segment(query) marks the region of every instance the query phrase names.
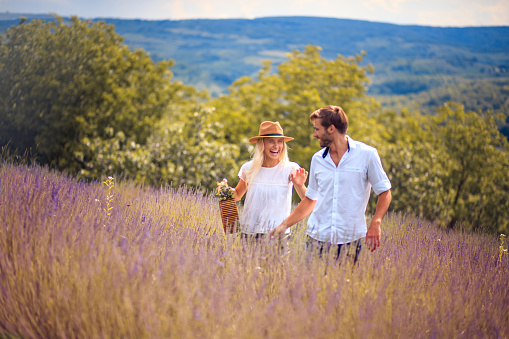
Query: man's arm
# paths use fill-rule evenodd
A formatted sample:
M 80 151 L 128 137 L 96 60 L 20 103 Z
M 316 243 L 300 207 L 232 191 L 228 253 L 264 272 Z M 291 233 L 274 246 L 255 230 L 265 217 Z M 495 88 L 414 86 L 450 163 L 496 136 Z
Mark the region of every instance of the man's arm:
M 392 199 L 391 191 L 389 190 L 379 194 L 378 197 L 375 214 L 372 219 L 366 235 L 365 244 L 367 244 L 369 250 L 373 251 L 380 246 L 381 227 L 381 222 L 389 207 L 390 203 Z
M 287 228 L 302 220 L 310 214 L 313 210 L 317 200 L 312 200 L 306 197 L 303 198 L 303 199 L 291 214 L 285 219 L 281 225 L 270 231 L 270 236 L 281 237 L 285 232 Z

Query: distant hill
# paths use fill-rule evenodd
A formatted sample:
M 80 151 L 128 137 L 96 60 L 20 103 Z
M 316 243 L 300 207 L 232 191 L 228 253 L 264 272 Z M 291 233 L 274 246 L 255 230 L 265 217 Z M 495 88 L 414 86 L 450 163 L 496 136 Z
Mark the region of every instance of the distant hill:
M 203 89 L 207 89 L 213 94 L 223 93 L 233 81 L 244 75 L 254 76 L 261 67 L 262 60 L 270 59 L 276 64 L 286 60 L 286 53 L 296 49 L 302 50 L 308 43 L 323 47 L 322 56 L 332 59 L 338 55 L 353 56 L 363 51 L 367 52 L 363 62 L 373 64 L 375 68 L 369 93 L 376 96 L 409 95 L 431 90 L 449 84 L 458 84 L 468 80 L 482 80 L 494 82 L 509 79 L 509 27 L 478 27 L 450 28 L 400 25 L 354 20 L 311 17 L 268 17 L 255 19 L 191 20 L 167 20 L 159 21 L 98 18 L 93 20 L 102 20 L 114 25 L 117 32 L 124 37 L 127 44 L 133 48 L 142 48 L 151 54 L 154 60 L 173 59 L 177 62 L 173 70 L 176 78 L 187 84 Z M 11 25 L 18 23 L 20 15 L 30 18 L 40 17 L 47 20 L 48 15 L 9 13 L 0 13 L 0 30 L 4 30 Z

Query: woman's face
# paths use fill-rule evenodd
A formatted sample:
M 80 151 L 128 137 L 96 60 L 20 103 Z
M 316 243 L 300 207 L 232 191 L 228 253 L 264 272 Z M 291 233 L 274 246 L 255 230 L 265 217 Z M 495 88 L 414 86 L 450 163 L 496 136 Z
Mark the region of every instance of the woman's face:
M 282 138 L 265 138 L 263 139 L 264 145 L 264 154 L 267 159 L 269 159 L 278 160 L 280 157 L 284 147 L 284 139 Z

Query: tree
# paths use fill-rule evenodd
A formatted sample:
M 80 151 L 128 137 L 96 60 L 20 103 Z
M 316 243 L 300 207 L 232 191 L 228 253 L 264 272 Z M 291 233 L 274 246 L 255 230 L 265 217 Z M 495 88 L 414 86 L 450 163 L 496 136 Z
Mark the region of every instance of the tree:
M 380 114 L 378 121 L 380 125 L 385 126 L 383 130 L 383 141 L 378 148 L 383 164 L 392 185 L 392 192 L 391 210 L 412 214 L 432 220 L 443 220 L 447 218 L 446 213 L 447 209 L 444 204 L 445 194 L 442 179 L 448 175 L 440 160 L 442 156 L 449 157 L 436 142 L 431 123 L 428 116 L 422 115 L 417 112 L 411 113 L 404 109 L 400 114 L 390 111 L 386 111 Z M 371 207 L 376 206 L 372 200 Z
M 286 134 L 296 138 L 289 143 L 291 159 L 308 168 L 311 156 L 319 147 L 312 137 L 312 125 L 309 120 L 309 115 L 316 109 L 331 104 L 339 105 L 348 113 L 350 125 L 349 132 L 354 137 L 359 136 L 363 141 L 370 142 L 377 138 L 376 122 L 369 114 L 376 106 L 375 101 L 366 96 L 366 86 L 369 81 L 367 74 L 373 70 L 371 66 L 361 67 L 362 55 L 347 58 L 340 55 L 334 60 L 327 60 L 320 55 L 320 47 L 308 45 L 303 51 L 294 51 L 288 55 L 289 60 L 277 66 L 277 72 L 273 73 L 271 62 L 266 61 L 257 78 L 243 77 L 236 81 L 229 89 L 229 94 L 213 100 L 210 104 L 217 109 L 213 117 L 214 121 L 227 122 L 231 132 L 226 138 L 229 142 L 236 143 L 247 140 L 250 136 L 257 135 L 260 122 L 265 120 L 280 121 Z M 244 154 L 242 160 L 246 160 L 250 154 Z
M 507 175 L 509 171 L 509 150 L 507 141 L 497 128 L 498 121 L 503 119 L 502 115 L 496 116 L 491 112 L 483 113 L 470 111 L 465 112 L 462 106 L 447 104 L 440 108 L 435 119 L 435 135 L 449 157 L 443 166 L 447 169 L 448 175 L 443 179 L 447 194 L 446 202 L 451 210 L 447 224 L 448 228 L 454 228 L 457 222 L 469 222 L 473 228 L 484 228 L 496 230 L 509 228 L 509 179 Z
M 40 161 L 74 173 L 80 172 L 84 175 L 95 176 L 105 173 L 110 169 L 100 167 L 102 153 L 97 150 L 126 152 L 134 145 L 144 145 L 151 134 L 154 125 L 168 109 L 169 105 L 194 99 L 193 89 L 171 81 L 173 61 L 162 61 L 155 64 L 143 50 L 131 51 L 123 42 L 123 38 L 114 32 L 114 27 L 101 22 L 82 21 L 72 16 L 68 22 L 57 16 L 51 21 L 34 20 L 10 28 L 0 38 L 0 142 L 4 146 L 10 139 L 13 147 L 20 149 L 37 148 Z
M 503 115 L 496 115 L 489 111 L 485 113 L 469 111 L 465 112 L 463 106 L 451 102 L 439 108 L 436 116 L 404 116 L 392 119 L 390 133 L 395 136 L 394 143 L 387 143 L 382 150 L 388 169 L 389 176 L 394 187 L 392 208 L 396 210 L 415 213 L 449 228 L 456 228 L 459 224 L 472 229 L 482 229 L 492 232 L 509 232 L 509 144 L 503 135 L 498 131 L 497 126 Z
M 212 189 L 216 187 L 216 182 L 226 178 L 233 178 L 237 176 L 236 160 L 240 157 L 240 153 L 248 153 L 252 152 L 252 146 L 245 142 L 237 144 L 231 144 L 225 141 L 225 132 L 229 129 L 219 122 L 210 122 L 211 115 L 214 113 L 212 108 L 197 106 L 195 109 L 184 115 L 177 121 L 162 120 L 155 133 L 149 139 L 147 146 L 150 151 L 153 169 L 148 177 L 150 183 L 170 182 L 176 187 L 183 185 Z

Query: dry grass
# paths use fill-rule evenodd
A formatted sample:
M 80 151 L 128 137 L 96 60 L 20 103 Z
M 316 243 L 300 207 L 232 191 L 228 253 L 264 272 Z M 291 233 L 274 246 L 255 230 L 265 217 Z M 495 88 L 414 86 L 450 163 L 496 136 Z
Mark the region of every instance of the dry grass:
M 192 190 L 167 188 L 155 189 L 116 183 L 111 191 L 101 182 L 87 183 L 40 168 L 3 164 L 0 171 L 0 337 L 41 338 L 262 338 L 404 338 L 509 337 L 509 259 L 506 251 L 501 256 L 496 236 L 458 232 L 444 232 L 415 218 L 391 214 L 384 221 L 383 247 L 373 253 L 363 250 L 359 266 L 354 269 L 344 263 L 337 265 L 308 257 L 303 246 L 304 224 L 296 225 L 289 255 L 280 255 L 271 244 L 260 249 L 242 246 L 237 236 L 223 236 L 217 200 Z M 108 193 L 113 194 L 112 209 L 108 210 Z

